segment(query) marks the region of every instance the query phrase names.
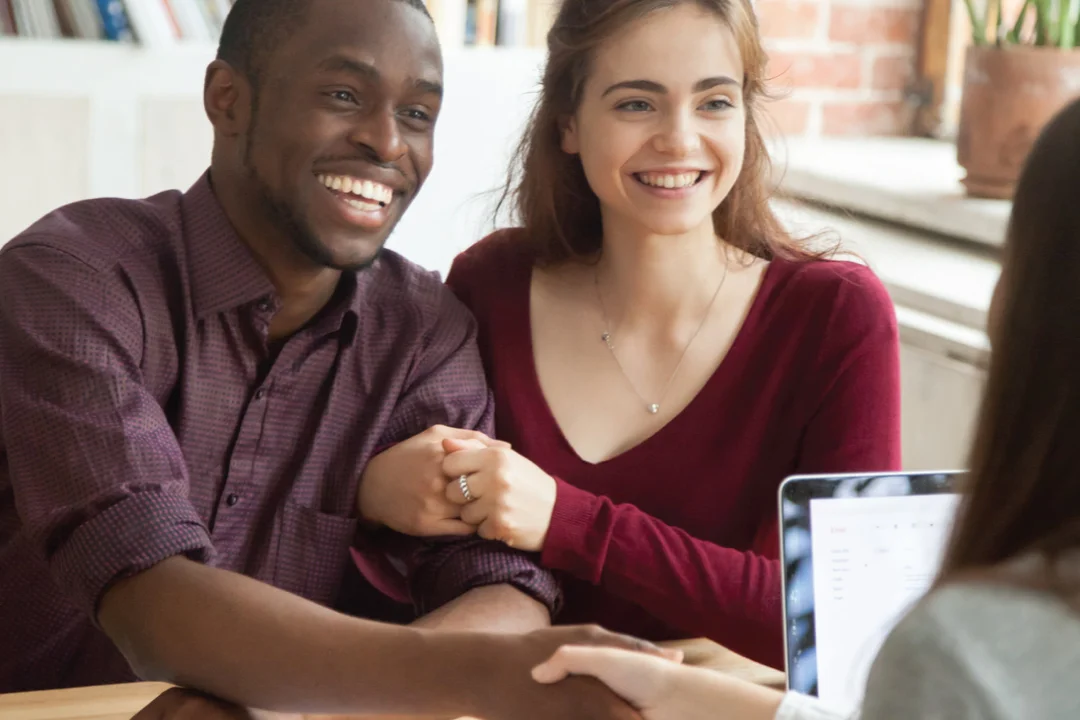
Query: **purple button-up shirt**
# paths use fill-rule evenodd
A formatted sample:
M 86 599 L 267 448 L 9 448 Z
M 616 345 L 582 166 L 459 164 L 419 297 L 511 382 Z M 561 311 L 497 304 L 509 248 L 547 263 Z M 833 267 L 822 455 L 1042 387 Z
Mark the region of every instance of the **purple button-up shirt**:
M 382 615 L 387 602 L 358 575 L 348 549 L 359 537 L 355 506 L 358 478 L 374 452 L 438 423 L 492 432 L 492 406 L 475 343 L 475 321 L 433 275 L 386 251 L 370 270 L 345 275 L 331 304 L 272 354 L 266 332 L 279 303 L 273 286 L 228 222 L 206 176 L 185 193 L 167 192 L 142 201 L 107 199 L 78 203 L 49 214 L 3 248 L 0 258 L 0 692 L 132 680 L 131 670 L 95 623 L 97 603 L 110 584 L 178 554 L 262 580 L 315 601 L 369 617 Z M 526 556 L 498 544 L 473 539 L 409 544 L 406 581 L 417 610 L 426 612 L 475 586 L 507 582 L 553 607 L 558 593 L 554 579 Z

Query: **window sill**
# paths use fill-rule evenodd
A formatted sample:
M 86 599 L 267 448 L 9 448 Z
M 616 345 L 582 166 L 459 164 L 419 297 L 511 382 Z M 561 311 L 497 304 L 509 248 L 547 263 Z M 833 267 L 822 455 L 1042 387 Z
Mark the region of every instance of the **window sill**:
M 909 138 L 854 138 L 789 141 L 772 152 L 782 194 L 967 242 L 996 247 L 1002 243 L 1011 206 L 1008 201 L 974 199 L 966 196 L 960 181 L 964 173 L 957 163 L 955 144 L 936 140 Z

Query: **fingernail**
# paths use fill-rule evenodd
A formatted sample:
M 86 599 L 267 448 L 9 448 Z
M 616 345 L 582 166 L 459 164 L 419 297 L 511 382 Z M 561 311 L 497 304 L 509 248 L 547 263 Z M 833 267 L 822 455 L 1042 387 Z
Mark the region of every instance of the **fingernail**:
M 538 682 L 544 683 L 549 681 L 552 674 L 549 664 L 545 663 L 532 668 L 531 675 L 534 680 Z

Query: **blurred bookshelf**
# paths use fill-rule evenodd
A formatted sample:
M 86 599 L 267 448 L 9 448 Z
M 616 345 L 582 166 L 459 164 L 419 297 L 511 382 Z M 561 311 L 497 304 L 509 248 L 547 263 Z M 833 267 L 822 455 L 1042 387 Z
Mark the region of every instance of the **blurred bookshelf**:
M 162 48 L 182 44 L 215 44 L 233 0 L 0 0 L 0 38 L 47 40 L 68 39 L 138 45 L 145 48 Z M 555 12 L 557 0 L 426 0 L 444 47 L 447 51 L 465 47 L 542 47 Z

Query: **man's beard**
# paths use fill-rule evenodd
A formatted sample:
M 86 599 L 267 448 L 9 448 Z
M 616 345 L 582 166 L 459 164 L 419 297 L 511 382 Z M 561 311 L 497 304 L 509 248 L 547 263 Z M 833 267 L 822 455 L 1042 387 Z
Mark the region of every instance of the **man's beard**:
M 318 266 L 348 272 L 358 272 L 373 266 L 382 251 L 381 246 L 372 257 L 356 263 L 341 264 L 335 261 L 332 251 L 319 238 L 292 204 L 277 196 L 271 187 L 260 175 L 251 160 L 255 133 L 257 129 L 257 110 L 253 107 L 253 122 L 244 150 L 243 163 L 256 198 L 256 203 L 275 226 L 281 228 L 296 249 L 305 257 Z

